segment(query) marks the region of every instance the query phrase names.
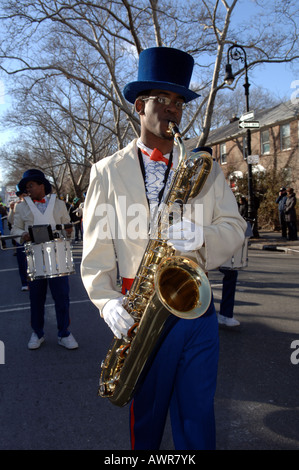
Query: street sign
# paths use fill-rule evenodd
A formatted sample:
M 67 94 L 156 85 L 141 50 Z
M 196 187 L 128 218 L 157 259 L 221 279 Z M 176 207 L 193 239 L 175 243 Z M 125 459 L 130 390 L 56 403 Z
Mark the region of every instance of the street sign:
M 260 126 L 260 125 L 259 121 L 239 121 L 239 128 L 259 128 Z
M 247 163 L 250 164 L 258 164 L 259 162 L 259 155 L 248 155 L 247 158 Z
M 254 111 L 249 111 L 251 112 L 244 113 L 242 116 L 241 114 L 240 121 L 246 121 L 252 119 L 254 119 Z

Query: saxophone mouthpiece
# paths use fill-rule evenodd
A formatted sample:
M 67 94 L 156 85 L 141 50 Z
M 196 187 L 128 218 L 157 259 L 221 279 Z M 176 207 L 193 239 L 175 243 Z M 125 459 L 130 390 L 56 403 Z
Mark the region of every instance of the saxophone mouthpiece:
M 177 138 L 181 137 L 180 131 L 179 130 L 176 124 L 177 123 L 175 123 L 171 121 L 169 121 L 169 132 L 172 133 L 175 138 Z

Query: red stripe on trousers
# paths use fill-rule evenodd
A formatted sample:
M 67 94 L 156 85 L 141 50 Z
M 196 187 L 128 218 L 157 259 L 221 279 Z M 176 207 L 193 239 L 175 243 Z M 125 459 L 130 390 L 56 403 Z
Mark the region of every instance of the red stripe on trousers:
M 130 425 L 131 445 L 131 449 L 134 450 L 135 446 L 135 440 L 134 427 L 135 423 L 134 408 L 134 401 L 133 399 L 130 408 Z M 122 283 L 122 294 L 125 295 L 130 289 L 133 283 L 134 279 L 130 278 L 123 278 Z
M 134 401 L 133 399 L 130 408 L 130 426 L 131 444 L 131 449 L 134 450 L 135 446 L 135 440 L 134 427 L 135 423 L 134 408 Z
M 123 278 L 122 281 L 122 294 L 125 295 L 130 289 L 133 283 L 134 279 L 130 278 Z

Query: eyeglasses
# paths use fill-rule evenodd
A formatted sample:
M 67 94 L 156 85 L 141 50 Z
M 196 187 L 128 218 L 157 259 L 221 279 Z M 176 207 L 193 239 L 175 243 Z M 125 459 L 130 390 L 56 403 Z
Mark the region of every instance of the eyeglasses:
M 151 96 L 149 97 L 139 97 L 139 99 L 141 99 L 143 101 L 153 100 L 164 106 L 168 106 L 174 101 L 169 98 L 164 96 Z M 175 101 L 174 103 L 177 109 L 180 110 L 184 110 L 187 106 L 187 104 L 185 102 L 181 101 Z

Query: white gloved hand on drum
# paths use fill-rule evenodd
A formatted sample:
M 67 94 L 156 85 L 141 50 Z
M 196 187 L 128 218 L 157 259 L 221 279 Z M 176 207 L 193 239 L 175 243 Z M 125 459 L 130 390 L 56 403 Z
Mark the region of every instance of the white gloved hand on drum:
M 203 227 L 200 225 L 184 217 L 181 221 L 174 224 L 169 228 L 169 236 L 168 243 L 173 246 L 177 250 L 183 252 L 187 252 L 197 250 L 201 248 L 203 244 L 204 240 L 203 235 Z
M 105 321 L 114 334 L 117 338 L 121 339 L 122 336 L 126 336 L 128 331 L 134 323 L 134 320 L 129 314 L 122 306 L 123 297 L 118 297 L 120 298 L 112 299 L 105 304 L 102 310 L 102 316 Z

